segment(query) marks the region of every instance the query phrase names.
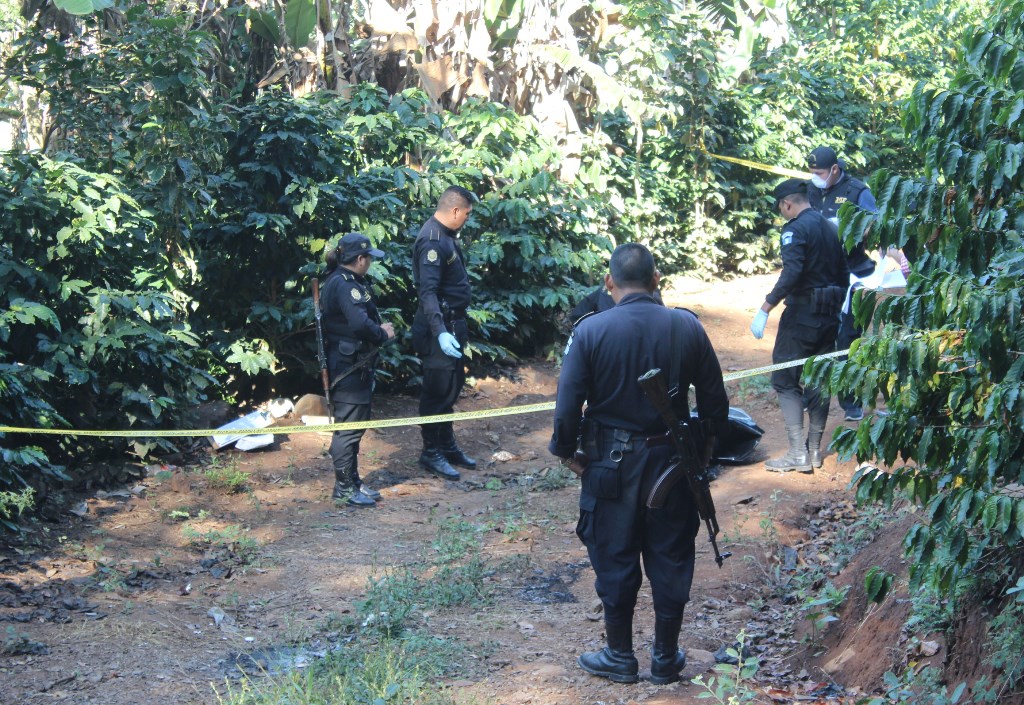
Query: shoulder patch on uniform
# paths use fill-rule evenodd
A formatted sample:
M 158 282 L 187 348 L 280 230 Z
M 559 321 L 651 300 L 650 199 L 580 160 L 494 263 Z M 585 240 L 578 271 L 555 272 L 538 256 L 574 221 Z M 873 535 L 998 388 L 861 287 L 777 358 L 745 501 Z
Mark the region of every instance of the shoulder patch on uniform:
M 792 242 L 794 235 L 792 231 L 787 231 L 782 233 L 781 238 L 781 246 L 784 247 L 788 246 Z
M 431 241 L 440 241 L 441 237 L 441 232 L 435 229 L 429 235 L 427 239 Z
M 568 339 L 565 347 L 563 353 L 563 357 L 567 355 L 573 342 L 574 336 L 571 334 Z M 586 316 L 582 318 L 579 320 L 583 320 Z
M 431 263 L 438 262 L 438 252 L 434 249 L 429 249 L 426 254 L 426 260 Z
M 354 301 L 359 302 L 362 300 L 362 294 L 358 288 L 353 287 L 351 290 L 351 296 Z

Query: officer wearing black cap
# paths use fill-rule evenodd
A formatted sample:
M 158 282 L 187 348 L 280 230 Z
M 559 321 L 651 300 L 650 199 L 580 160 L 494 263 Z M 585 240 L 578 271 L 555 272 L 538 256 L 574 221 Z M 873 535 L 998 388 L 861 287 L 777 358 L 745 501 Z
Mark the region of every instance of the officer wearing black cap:
M 466 381 L 461 349 L 468 341 L 466 312 L 471 300 L 471 288 L 462 251 L 457 240 L 458 232 L 466 222 L 477 199 L 473 193 L 459 186 L 450 186 L 442 193 L 434 214 L 422 227 L 413 246 L 413 274 L 418 294 L 418 306 L 412 326 L 413 345 L 422 365 L 422 384 L 419 410 L 420 416 L 450 414 Z M 466 455 L 456 442 L 452 422 L 421 425 L 423 448 L 419 461 L 422 467 L 445 479 L 458 480 L 460 476 L 453 464 L 473 470 L 477 462 Z
M 679 411 L 689 416 L 687 390 L 694 385 L 699 416 L 711 429 L 727 422 L 729 407 L 720 365 L 705 331 L 692 312 L 664 307 L 654 296 L 659 278 L 650 252 L 642 245 L 630 243 L 618 246 L 612 254 L 606 286 L 617 305 L 599 314 L 584 318 L 576 328 L 567 347 L 558 383 L 553 435 L 548 450 L 583 475 L 577 535 L 586 546 L 596 576 L 595 587 L 603 605 L 607 648 L 582 654 L 577 661 L 586 672 L 618 682 L 637 682 L 639 670 L 632 644 L 632 620 L 642 578 L 641 563 L 651 585 L 655 615 L 655 632 L 651 663 L 651 682 L 664 684 L 678 680 L 686 655 L 678 649 L 679 632 L 693 577 L 698 516 L 685 482 L 675 485 L 662 509 L 648 509 L 644 504 L 654 482 L 670 461 L 674 449 L 664 443 L 666 426 L 641 389 L 637 378 L 654 368 L 678 371 L 677 387 Z M 585 470 L 573 460 L 579 443 L 589 459 Z
M 349 233 L 342 238 L 337 247 L 327 253 L 327 276 L 321 288 L 321 298 L 325 343 L 330 379 L 335 380 L 344 375 L 333 387 L 331 394 L 335 423 L 366 421 L 370 418 L 374 378 L 374 363 L 365 364 L 350 374 L 344 374 L 368 355 L 376 356 L 376 349 L 395 335 L 391 323 L 382 323 L 365 275 L 375 259 L 384 257 L 385 253 L 373 247 L 368 238 L 360 233 Z M 345 501 L 352 506 L 372 507 L 381 494 L 363 485 L 358 472 L 358 450 L 365 429 L 334 431 L 329 451 L 335 471 L 335 482 L 332 498 Z
M 851 176 L 843 169 L 843 165 L 832 148 L 822 146 L 812 150 L 807 159 L 807 165 L 812 174 L 811 185 L 808 191 L 809 204 L 838 226 L 838 211 L 841 205 L 848 202 L 870 212 L 878 210 L 875 198 L 867 185 Z M 847 254 L 847 262 L 850 272 L 857 277 L 871 276 L 877 264 L 868 256 L 863 242 L 857 242 Z M 847 349 L 853 341 L 860 337 L 861 332 L 856 328 L 851 307 L 847 307 L 847 311 L 842 315 L 837 340 L 838 349 Z M 858 421 L 864 417 L 860 402 L 852 397 L 840 397 L 839 401 L 847 421 Z
M 797 179 L 787 179 L 774 188 L 775 207 L 787 221 L 781 235 L 782 271 L 776 284 L 755 316 L 750 328 L 755 338 L 761 339 L 771 310 L 784 299 L 786 307 L 781 317 L 773 353 L 773 363 L 786 362 L 834 350 L 840 311 L 848 287 L 849 277 L 845 256 L 834 224 L 809 205 L 807 194 L 807 182 Z M 820 446 L 828 414 L 829 401 L 817 388 L 801 386 L 801 366 L 776 371 L 772 375 L 772 384 L 778 396 L 788 434 L 789 452 L 782 457 L 765 461 L 766 469 L 778 472 L 811 472 L 822 464 Z M 804 438 L 804 408 L 808 414 L 808 433 Z

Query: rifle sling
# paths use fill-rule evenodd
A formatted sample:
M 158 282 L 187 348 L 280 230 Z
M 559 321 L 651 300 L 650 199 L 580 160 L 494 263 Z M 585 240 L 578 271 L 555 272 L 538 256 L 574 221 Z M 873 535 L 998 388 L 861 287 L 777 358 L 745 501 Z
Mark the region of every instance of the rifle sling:
M 353 373 L 367 366 L 375 357 L 381 348 L 379 346 L 374 348 L 345 371 L 337 375 L 330 383 L 329 389 L 333 390 L 336 385 Z
M 688 399 L 688 390 L 680 390 L 681 359 L 683 350 L 683 324 L 681 316 L 674 312 L 672 318 L 670 337 L 671 366 L 668 383 L 669 387 L 669 395 L 674 399 L 678 399 L 678 394 L 682 394 L 684 399 Z

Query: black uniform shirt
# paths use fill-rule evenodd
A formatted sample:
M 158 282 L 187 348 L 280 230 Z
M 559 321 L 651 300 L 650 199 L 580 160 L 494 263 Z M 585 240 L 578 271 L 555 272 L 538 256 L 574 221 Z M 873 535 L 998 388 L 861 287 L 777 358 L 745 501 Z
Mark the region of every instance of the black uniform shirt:
M 446 302 L 454 314 L 464 316 L 471 299 L 471 288 L 462 253 L 455 238 L 455 232 L 442 224 L 432 215 L 421 228 L 413 247 L 413 275 L 417 286 L 419 307 L 425 315 L 432 335 L 436 337 L 445 330 L 441 308 L 442 302 Z
M 590 292 L 576 305 L 569 315 L 569 321 L 575 325 L 580 319 L 589 314 L 602 312 L 614 307 L 615 303 L 610 293 L 603 284 Z M 658 303 L 662 303 L 662 299 L 659 291 L 655 290 L 653 296 Z
M 341 371 L 346 365 L 342 357 L 349 357 L 357 351 L 358 345 L 346 347 L 351 353 L 343 356 L 339 343 L 345 341 L 375 345 L 383 344 L 389 337 L 381 326 L 381 320 L 367 280 L 342 267 L 338 267 L 327 277 L 322 288 L 321 303 L 329 366 L 332 372 Z
M 842 176 L 837 183 L 824 190 L 811 184 L 808 188 L 808 199 L 812 207 L 828 219 L 837 219 L 839 208 L 846 202 L 853 203 L 861 208 L 874 212 L 878 208 L 874 197 L 867 185 L 851 176 L 844 171 Z M 859 276 L 864 276 L 874 271 L 875 264 L 867 254 L 864 244 L 860 242 L 853 246 L 847 256 L 848 269 Z
M 783 268 L 775 286 L 765 299 L 772 307 L 791 294 L 807 293 L 811 289 L 830 286 L 840 286 L 845 288 L 849 286 L 849 273 L 845 253 L 839 241 L 835 225 L 813 208 L 806 208 L 784 226 L 781 238 L 781 249 Z
M 581 409 L 586 401 L 586 418 L 606 427 L 619 428 L 647 435 L 664 432 L 667 428 L 636 380 L 653 368 L 660 368 L 668 375 L 672 367 L 670 331 L 673 317 L 681 317 L 684 326 L 679 388 L 684 391 L 694 384 L 699 417 L 723 424 L 728 418 L 729 404 L 723 382 L 721 368 L 710 341 L 695 315 L 690 312 L 664 307 L 649 294 L 635 293 L 623 297 L 618 305 L 598 315 L 583 319 L 570 338 L 558 382 L 554 433 L 548 449 L 558 457 L 571 457 L 576 449 L 581 427 Z

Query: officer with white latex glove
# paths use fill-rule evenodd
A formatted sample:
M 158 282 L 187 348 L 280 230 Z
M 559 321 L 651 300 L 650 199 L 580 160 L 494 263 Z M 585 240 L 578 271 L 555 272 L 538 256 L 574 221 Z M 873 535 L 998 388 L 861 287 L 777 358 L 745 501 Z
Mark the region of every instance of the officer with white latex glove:
M 766 325 L 768 321 L 770 308 L 766 309 L 767 303 L 759 309 L 755 315 L 753 320 L 750 325 L 750 329 L 755 339 L 762 339 Z
M 454 358 L 461 358 L 460 345 L 455 336 L 446 331 L 439 334 L 438 338 L 438 342 L 443 353 L 448 356 Z

